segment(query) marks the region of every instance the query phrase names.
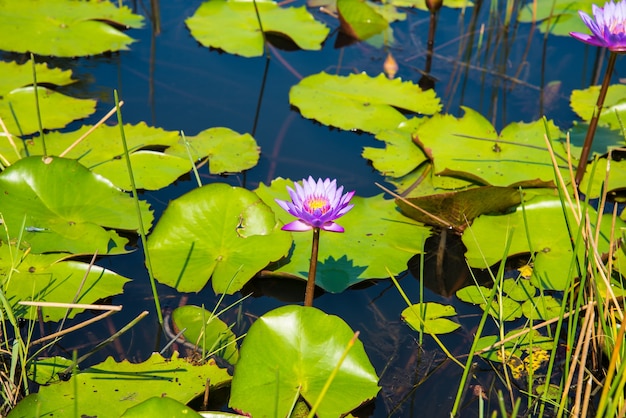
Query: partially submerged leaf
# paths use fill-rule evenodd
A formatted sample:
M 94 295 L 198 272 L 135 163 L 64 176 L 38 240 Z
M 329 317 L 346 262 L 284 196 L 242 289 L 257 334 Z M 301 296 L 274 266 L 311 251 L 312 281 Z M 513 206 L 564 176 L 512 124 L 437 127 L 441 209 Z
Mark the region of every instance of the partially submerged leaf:
M 424 223 L 441 227 L 452 228 L 458 231 L 462 231 L 478 216 L 483 214 L 503 212 L 518 205 L 522 199 L 522 194 L 518 189 L 503 187 L 484 186 L 456 192 L 440 193 L 434 195 L 403 199 L 397 198 L 396 203 L 405 215 Z
M 241 348 L 241 357 L 235 368 L 229 405 L 238 411 L 253 416 L 287 416 L 294 401 L 300 395 L 310 406 L 316 402 L 324 385 L 338 363 L 354 333 L 341 318 L 327 314 L 315 308 L 291 305 L 279 308 L 264 314 L 250 328 Z M 357 339 L 336 374 L 317 411 L 319 418 L 342 416 L 366 401 L 375 397 L 379 390 L 377 375 L 364 350 L 362 342 Z
M 148 240 L 154 274 L 159 281 L 184 292 L 200 291 L 212 277 L 213 289 L 218 293 L 232 294 L 237 291 L 259 271 L 271 263 L 286 255 L 291 244 L 290 235 L 280 229 L 271 208 L 264 204 L 256 194 L 244 189 L 216 183 L 199 188 L 171 201 Z
M 626 85 L 619 84 L 609 86 L 606 94 L 598 123 L 599 126 L 607 126 L 613 130 L 620 130 L 624 121 L 626 121 Z M 583 90 L 573 90 L 570 99 L 570 104 L 573 111 L 585 122 L 589 122 L 594 114 L 600 90 L 600 86 L 592 86 Z
M 37 116 L 37 103 L 35 97 L 32 62 L 29 61 L 21 65 L 13 62 L 0 62 L 0 115 L 9 132 L 15 136 L 28 135 L 39 131 L 39 124 Z M 79 99 L 68 96 L 41 85 L 65 86 L 77 82 L 71 78 L 72 73 L 68 70 L 51 69 L 45 64 L 35 64 L 35 70 L 37 74 L 39 107 L 42 125 L 44 129 L 54 129 L 63 128 L 72 121 L 87 117 L 95 111 L 96 101 L 89 99 Z M 9 149 L 2 154 L 11 159 L 15 157 L 15 152 L 9 145 L 7 140 L 3 139 L 0 143 L 3 149 Z M 0 39 L 0 43 L 6 39 L 6 32 Z M 19 140 L 16 145 L 21 146 Z M 20 2 L 9 2 L 15 4 Z M 0 21 L 4 14 L 4 9 Z
M 194 365 L 185 359 L 180 359 L 177 352 L 168 360 L 156 352 L 143 363 L 135 364 L 125 360 L 119 363 L 110 357 L 103 362 L 78 372 L 67 381 L 39 387 L 39 392 L 29 395 L 10 412 L 9 417 L 37 416 L 42 417 L 76 417 L 75 405 L 83 416 L 119 417 L 129 408 L 155 396 L 166 396 L 185 404 L 205 392 L 205 385 L 209 382 L 211 390 L 222 387 L 230 382 L 231 378 L 225 369 L 219 369 L 212 360 L 203 365 Z
M 289 38 L 300 48 L 310 50 L 319 50 L 329 31 L 328 27 L 314 19 L 304 6 L 300 7 L 281 7 L 272 0 L 263 0 L 254 2 L 237 0 L 208 0 L 201 4 L 192 17 L 187 19 L 186 23 L 193 37 L 206 47 L 219 48 L 229 53 L 241 55 L 245 57 L 262 56 L 264 49 L 264 37 L 259 27 L 259 18 L 265 33 L 279 34 Z
M 127 6 L 116 7 L 111 1 L 40 0 L 21 0 L 19 1 L 3 1 L 0 17 L 0 25 L 3 29 L 3 35 L 0 39 L 0 49 L 13 52 L 24 53 L 30 52 L 40 55 L 47 55 L 63 57 L 72 57 L 98 54 L 108 51 L 126 50 L 134 40 L 113 26 L 121 26 L 138 28 L 142 26 L 143 17 L 133 14 Z
M 149 417 L 153 418 L 164 417 L 175 417 L 198 418 L 202 418 L 203 416 L 184 404 L 168 397 L 156 396 L 144 401 L 126 410 L 121 416 L 124 418 L 140 418 Z
M 364 73 L 341 76 L 320 73 L 304 78 L 289 91 L 290 103 L 298 108 L 303 116 L 327 125 L 338 127 L 345 130 L 360 130 L 373 133 L 377 133 L 387 129 L 395 129 L 407 119 L 399 109 L 427 116 L 440 111 L 441 105 L 433 90 L 423 91 L 419 86 L 408 81 L 404 82 L 398 78 L 390 80 L 382 73 L 375 77 L 371 77 Z M 336 111 L 342 109 L 341 113 Z
M 0 192 L 3 197 L 0 201 L 0 210 L 8 231 L 8 240 L 21 237 L 23 246 L 28 246 L 33 253 L 56 252 L 109 254 L 126 252 L 125 245 L 127 240 L 118 234 L 116 230 L 135 231 L 139 229 L 136 206 L 132 198 L 115 187 L 107 180 L 91 172 L 76 161 L 57 157 L 44 161 L 42 157 L 34 156 L 20 160 L 0 173 Z M 153 219 L 152 214 L 146 202 L 139 201 L 145 230 L 149 229 Z

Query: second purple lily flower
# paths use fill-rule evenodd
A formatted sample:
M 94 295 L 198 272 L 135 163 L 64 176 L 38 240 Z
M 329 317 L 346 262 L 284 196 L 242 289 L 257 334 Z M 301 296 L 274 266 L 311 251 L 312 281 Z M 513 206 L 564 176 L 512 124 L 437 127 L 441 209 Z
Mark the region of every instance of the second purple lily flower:
M 337 188 L 336 180 L 320 179 L 316 182 L 310 175 L 309 179 L 302 179 L 302 185 L 295 183 L 295 190 L 287 186 L 291 201 L 275 200 L 282 208 L 298 219 L 283 226 L 282 230 L 293 231 L 305 231 L 317 228 L 333 232 L 344 232 L 344 228 L 334 221 L 347 213 L 355 205 L 349 203 L 355 192 L 353 191 L 343 194 L 343 186 Z

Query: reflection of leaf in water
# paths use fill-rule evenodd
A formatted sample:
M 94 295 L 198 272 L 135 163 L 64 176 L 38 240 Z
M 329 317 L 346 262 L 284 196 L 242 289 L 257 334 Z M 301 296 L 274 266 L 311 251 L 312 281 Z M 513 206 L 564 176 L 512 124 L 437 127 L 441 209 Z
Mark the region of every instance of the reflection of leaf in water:
M 336 260 L 331 255 L 323 261 L 318 263 L 316 278 L 316 283 L 327 291 L 333 293 L 339 293 L 346 289 L 352 285 L 362 281 L 357 277 L 366 270 L 367 266 L 355 266 L 352 260 L 348 260 L 347 256 L 344 255 Z M 309 272 L 302 272 L 305 277 Z

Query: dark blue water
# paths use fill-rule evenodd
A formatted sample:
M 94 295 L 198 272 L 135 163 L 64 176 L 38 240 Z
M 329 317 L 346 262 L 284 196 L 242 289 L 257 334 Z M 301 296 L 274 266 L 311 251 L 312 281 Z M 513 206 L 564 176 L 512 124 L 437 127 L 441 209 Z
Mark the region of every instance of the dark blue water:
M 331 33 L 321 52 L 270 49 L 270 58 L 243 58 L 203 48 L 192 38 L 183 21 L 198 8 L 200 0 L 162 0 L 161 34 L 153 35 L 148 20 L 144 29 L 127 32 L 138 41 L 127 51 L 100 57 L 54 62 L 74 70 L 80 82 L 70 89 L 78 95 L 100 99 L 95 122 L 113 106 L 113 89 L 124 99 L 123 116 L 125 124 L 141 122 L 193 136 L 206 128 L 224 126 L 241 133 L 252 132 L 263 152 L 258 166 L 243 175 L 220 178 L 201 171 L 203 183 L 222 181 L 253 188 L 278 176 L 298 180 L 306 176 L 338 178 L 338 182 L 366 197 L 380 192 L 374 183 L 384 181 L 360 155 L 364 146 L 383 146 L 370 135 L 334 130 L 302 117 L 289 105 L 288 91 L 301 77 L 324 71 L 341 74 L 364 71 L 371 75 L 380 74 L 387 51 L 360 43 L 336 49 L 336 32 Z M 498 18 L 490 19 L 487 4 L 471 24 L 473 8 L 465 11 L 442 9 L 439 19 L 431 75 L 436 79 L 435 88 L 449 114 L 461 115 L 460 105 L 478 110 L 500 129 L 512 121 L 532 121 L 545 114 L 567 129 L 574 118 L 567 102 L 571 89 L 587 87 L 593 79 L 596 52 L 569 38 L 548 37 L 547 41 L 528 24 L 515 24 L 506 29 Z M 381 379 L 382 389 L 377 399 L 363 411 L 363 416 L 448 417 L 462 370 L 445 358 L 429 337 L 420 348 L 416 335 L 399 318 L 405 303 L 390 282 L 383 280 L 338 294 L 324 294 L 315 299 L 315 306 L 329 313 L 341 316 L 353 329 L 361 331 L 361 337 Z M 146 270 L 140 250 L 133 254 L 99 259 L 99 264 L 133 279 L 113 302 L 124 305 L 124 312 L 103 323 L 90 327 L 81 337 L 66 341 L 57 350 L 78 348 L 80 354 L 146 309 L 151 315 L 116 343 L 103 350 L 104 355 L 140 361 L 166 344 L 159 334 Z M 417 82 L 425 65 L 429 15 L 425 12 L 408 10 L 406 21 L 394 24 L 396 43 L 391 48 L 400 67 L 399 77 Z M 232 310 L 223 318 L 228 322 L 239 321 L 233 331 L 243 333 L 257 316 L 286 303 L 302 300 L 303 284 L 256 280 L 250 287 L 256 295 L 243 302 L 239 312 Z M 454 355 L 463 356 L 469 346 L 481 311 L 426 289 L 426 300 L 456 304 L 464 328 L 442 339 Z M 182 295 L 164 286 L 157 287 L 163 307 L 170 310 L 183 303 L 213 307 L 218 299 L 209 288 L 198 294 Z M 141 194 L 153 205 L 157 218 L 171 200 L 196 187 L 195 181 L 182 179 L 166 190 Z M 413 302 L 418 300 L 419 282 L 409 273 L 402 276 L 401 284 Z M 452 282 L 466 279 L 465 271 L 450 268 L 446 273 Z M 463 414 L 475 415 L 476 402 L 468 392 Z M 487 370 L 472 383 L 487 386 L 495 379 Z M 338 25 L 336 19 L 316 11 L 316 17 L 335 29 Z M 485 27 L 482 50 L 476 47 L 482 23 Z M 623 60 L 617 60 L 616 79 L 624 72 Z M 138 13 L 146 14 L 147 2 L 134 5 Z M 224 305 L 236 300 L 240 294 L 225 298 Z

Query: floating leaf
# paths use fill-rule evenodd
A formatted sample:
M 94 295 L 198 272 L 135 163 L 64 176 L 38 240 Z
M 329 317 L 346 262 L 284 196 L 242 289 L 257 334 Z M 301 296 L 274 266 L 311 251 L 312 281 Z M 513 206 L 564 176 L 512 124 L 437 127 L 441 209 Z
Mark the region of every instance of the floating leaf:
M 119 8 L 109 1 L 40 0 L 21 0 L 19 1 L 3 1 L 0 17 L 0 25 L 3 29 L 3 35 L 0 39 L 0 49 L 13 52 L 23 53 L 32 52 L 39 55 L 47 55 L 63 57 L 72 57 L 98 54 L 108 51 L 126 50 L 133 41 L 130 37 L 116 29 L 115 26 L 140 28 L 144 17 L 133 14 L 126 5 Z
M 574 253 L 571 244 L 563 245 L 572 242 L 564 216 L 564 210 L 559 197 L 539 196 L 520 206 L 515 212 L 504 215 L 482 215 L 475 220 L 471 227 L 471 234 L 466 232 L 463 237 L 463 241 L 467 248 L 466 257 L 470 266 L 482 268 L 500 261 L 507 237 L 513 231 L 510 248 L 509 256 L 532 252 L 536 254 L 534 269 L 531 278 L 533 286 L 544 289 L 564 290 L 568 285 L 568 277 Z M 611 233 L 611 222 L 608 218 L 602 222 L 599 240 L 595 245 L 599 253 L 608 252 Z M 578 234 L 576 225 L 571 210 L 568 206 L 565 211 L 568 217 L 568 223 L 572 229 L 571 233 L 574 237 Z M 588 212 L 593 226 L 597 216 L 596 211 L 583 203 L 581 208 Z M 581 244 L 579 260 L 584 260 L 583 246 Z M 625 227 L 622 222 L 617 220 L 616 228 Z
M 214 290 L 218 293 L 234 293 L 267 264 L 286 255 L 291 243 L 290 235 L 280 230 L 272 210 L 253 193 L 244 189 L 223 184 L 212 184 L 194 190 L 176 199 L 171 201 L 148 240 L 154 274 L 159 281 L 184 292 L 200 291 L 211 277 Z
M 513 123 L 504 128 L 499 137 L 494 127 L 480 114 L 470 108 L 464 108 L 465 114 L 460 120 L 450 115 L 435 115 L 417 128 L 416 140 L 433 161 L 434 175 L 454 176 L 486 185 L 507 186 L 536 179 L 545 182 L 553 182 L 554 174 L 553 165 L 544 140 L 546 133 L 543 121 L 538 121 L 531 123 Z M 560 138 L 560 132 L 552 122 L 548 122 L 549 138 Z M 564 178 L 568 178 L 568 172 L 564 169 Z
M 480 214 L 502 212 L 518 205 L 521 201 L 521 194 L 519 190 L 513 188 L 485 186 L 456 192 L 440 193 L 434 195 L 402 199 L 396 199 L 397 204 L 404 214 L 423 223 L 442 227 L 453 228 L 461 232 Z M 422 210 L 416 209 L 415 205 Z
M 626 121 L 626 85 L 617 84 L 609 86 L 603 105 L 598 123 L 599 126 L 607 126 L 613 130 L 621 130 L 621 125 L 620 121 Z M 570 104 L 573 111 L 585 122 L 589 122 L 594 114 L 600 90 L 600 86 L 592 86 L 583 90 L 573 90 L 570 99 Z
M 337 8 L 342 30 L 347 34 L 359 40 L 364 40 L 385 30 L 388 26 L 388 21 L 379 14 L 363 0 L 337 0 Z
M 235 368 L 229 405 L 238 411 L 253 416 L 287 416 L 294 401 L 299 395 L 310 405 L 315 404 L 324 385 L 338 363 L 354 333 L 341 318 L 327 314 L 315 308 L 298 306 L 285 306 L 266 313 L 251 326 L 241 348 L 241 357 Z M 361 342 L 356 340 L 334 378 L 317 411 L 319 418 L 341 416 L 375 396 L 380 389 L 377 385 L 378 377 L 365 352 Z
M 576 32 L 589 33 L 589 29 L 585 25 L 578 13 L 579 10 L 585 12 L 589 15 L 592 15 L 592 4 L 599 4 L 598 0 L 555 0 L 547 2 L 545 1 L 530 2 L 525 5 L 521 10 L 518 18 L 520 22 L 533 23 L 539 22 L 538 27 L 542 33 L 548 32 L 553 35 L 564 36 L 569 36 L 570 32 Z
M 187 19 L 186 23 L 194 38 L 204 46 L 222 49 L 226 52 L 247 57 L 262 56 L 264 49 L 264 37 L 259 28 L 259 19 L 265 33 L 279 34 L 290 39 L 300 48 L 310 50 L 321 50 L 321 44 L 329 33 L 329 28 L 314 19 L 304 6 L 300 7 L 284 8 L 270 0 L 263 0 L 254 2 L 235 0 L 210 0 L 201 4 L 192 17 Z
M 160 128 L 150 127 L 142 122 L 136 125 L 124 124 L 124 130 L 129 151 L 136 187 L 140 189 L 156 190 L 167 186 L 192 169 L 192 163 L 208 157 L 211 173 L 238 172 L 251 168 L 258 162 L 259 148 L 250 134 L 241 135 L 227 128 L 220 127 L 207 129 L 196 136 L 186 137 L 190 152 L 177 132 L 166 131 Z M 92 171 L 105 177 L 124 190 L 132 190 L 119 126 L 101 125 L 73 147 L 74 142 L 85 135 L 93 126 L 85 125 L 76 131 L 70 132 L 51 132 L 46 135 L 46 150 L 48 155 L 60 155 L 72 146 L 69 152 L 64 155 L 68 158 L 75 158 Z M 11 163 L 27 155 L 43 155 L 43 145 L 39 137 L 25 142 L 19 141 L 17 145 L 18 156 L 7 141 L 0 141 L 0 151 Z
M 623 147 L 624 143 L 624 137 L 620 130 L 612 130 L 607 127 L 598 126 L 595 132 L 590 151 L 589 159 L 593 159 L 596 155 L 599 157 L 606 154 L 611 150 Z M 568 130 L 570 141 L 570 153 L 572 154 L 574 165 L 578 162 L 584 143 L 589 124 L 575 121 L 573 126 Z M 564 143 L 562 148 L 566 153 L 566 148 L 567 144 Z
M 13 312 L 16 316 L 34 320 L 41 318 L 46 321 L 58 321 L 65 317 L 72 318 L 85 309 L 73 309 L 49 307 L 42 307 L 40 317 L 36 307 L 19 305 L 18 301 L 40 301 L 47 302 L 91 304 L 108 297 L 122 293 L 122 289 L 128 279 L 111 271 L 98 266 L 90 266 L 85 263 L 71 260 L 67 261 L 62 260 L 63 255 L 55 254 L 48 254 L 40 255 L 32 254 L 24 255 L 24 252 L 5 244 L 0 247 L 0 271 L 2 279 L 3 292 L 11 304 Z
M 55 382 L 59 382 L 60 380 L 59 374 L 71 367 L 73 363 L 71 359 L 67 359 L 59 356 L 36 359 L 33 362 L 29 363 L 28 375 L 29 379 L 41 385 L 46 385 Z
M 136 231 L 139 227 L 135 203 L 132 198 L 115 187 L 107 180 L 91 172 L 76 161 L 57 157 L 48 162 L 38 156 L 21 159 L 0 174 L 0 192 L 3 197 L 0 201 L 0 212 L 8 229 L 8 239 L 22 237 L 22 245 L 30 247 L 33 253 L 56 252 L 66 252 L 79 254 L 101 254 L 126 252 L 125 246 L 127 239 L 121 237 L 115 230 Z M 140 206 L 143 213 L 144 229 L 149 230 L 153 217 L 146 202 L 141 201 Z
M 388 129 L 395 129 L 407 119 L 398 109 L 426 115 L 432 115 L 440 110 L 441 105 L 433 90 L 424 91 L 417 85 L 410 82 L 403 82 L 398 78 L 390 80 L 382 73 L 376 77 L 371 77 L 364 73 L 350 75 L 345 77 L 320 73 L 302 79 L 299 83 L 290 89 L 290 103 L 298 108 L 304 117 L 316 120 L 323 124 L 338 127 L 345 130 L 360 130 L 375 133 Z
M 414 255 L 422 251 L 422 244 L 430 233 L 430 229 L 415 221 L 401 215 L 396 209 L 392 200 L 385 200 L 381 194 L 370 198 L 354 197 L 351 202 L 355 207 L 337 221 L 345 228 L 345 233 L 322 232 L 320 239 L 318 271 L 315 283 L 329 292 L 341 292 L 351 285 L 367 279 L 388 277 L 387 267 L 394 275 L 406 270 L 407 261 Z M 281 263 L 279 271 L 306 278 L 308 273 L 311 247 L 311 234 L 298 232 L 291 234 L 295 245 L 288 259 Z M 294 187 L 291 181 L 279 178 L 273 181 L 270 187 L 261 184 L 256 192 L 264 202 L 273 208 L 279 220 L 285 224 L 294 220 L 293 216 L 284 211 L 275 203 L 274 199 L 288 200 L 287 186 Z
M 372 161 L 372 165 L 380 172 L 384 175 L 394 177 L 400 177 L 408 174 L 421 164 L 428 160 L 424 153 L 413 141 L 413 133 L 416 129 L 425 119 L 419 118 L 412 118 L 405 123 L 401 123 L 397 129 L 381 131 L 376 134 L 376 139 L 384 141 L 386 146 L 384 149 L 368 147 L 364 147 L 362 155 L 363 157 Z
M 552 296 L 550 295 L 543 295 L 538 298 L 532 298 L 525 301 L 522 306 L 522 311 L 527 318 L 534 320 L 548 320 L 557 317 L 561 314 L 561 303 Z
M 407 322 L 411 328 L 417 331 L 432 334 L 443 334 L 452 332 L 460 327 L 461 325 L 446 318 L 457 314 L 455 308 L 450 305 L 444 305 L 432 302 L 415 304 L 403 310 L 401 315 L 403 320 Z
M 166 396 L 185 404 L 205 392 L 205 386 L 209 381 L 211 391 L 229 383 L 231 379 L 226 370 L 218 368 L 212 360 L 203 365 L 193 365 L 186 360 L 178 357 L 178 353 L 167 359 L 156 353 L 143 363 L 134 364 L 127 361 L 117 362 L 110 357 L 103 362 L 75 374 L 67 381 L 39 387 L 39 392 L 29 395 L 10 412 L 9 417 L 37 416 L 42 417 L 76 417 L 75 402 L 79 413 L 84 416 L 119 417 L 129 408 L 155 396 Z
M 175 309 L 172 313 L 172 319 L 178 330 L 186 329 L 183 335 L 185 339 L 204 351 L 207 354 L 215 352 L 220 357 L 232 364 L 236 363 L 239 357 L 237 346 L 234 342 L 236 337 L 227 325 L 208 311 L 200 307 L 190 305 L 186 305 Z
M 10 62 L 0 62 L 0 116 L 11 134 L 18 136 L 31 134 L 39 131 L 39 123 L 37 117 L 37 105 L 33 83 L 33 76 L 32 61 L 21 64 Z M 96 100 L 72 98 L 41 85 L 65 86 L 74 83 L 70 70 L 50 69 L 44 64 L 36 64 L 35 69 L 37 74 L 39 107 L 43 129 L 55 129 L 62 128 L 71 122 L 91 115 L 95 110 Z M 4 151 L 3 155 L 8 158 L 15 158 L 15 152 L 9 145 L 7 139 L 1 141 L 3 150 L 7 148 L 9 152 Z M 7 38 L 8 32 L 1 37 L 0 43 Z M 13 5 L 20 3 L 14 1 L 9 3 Z M 6 15 L 4 9 L 0 19 Z M 19 123 L 19 129 L 16 122 L 15 117 Z
M 259 157 L 260 150 L 254 138 L 249 134 L 240 134 L 228 128 L 222 127 L 215 127 L 202 131 L 198 135 L 186 137 L 191 157 L 195 162 L 208 157 L 209 161 L 209 169 L 211 174 L 217 174 L 241 172 L 257 165 Z M 187 145 L 180 141 L 164 151 L 166 155 L 177 155 L 178 157 L 188 159 Z

